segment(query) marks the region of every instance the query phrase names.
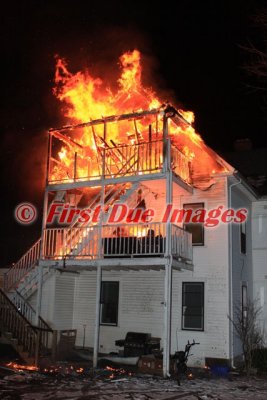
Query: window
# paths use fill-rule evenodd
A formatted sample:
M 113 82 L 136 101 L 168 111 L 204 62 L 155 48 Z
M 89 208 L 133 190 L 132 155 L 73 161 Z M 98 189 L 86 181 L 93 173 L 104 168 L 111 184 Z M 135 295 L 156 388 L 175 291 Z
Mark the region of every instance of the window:
M 247 316 L 247 287 L 246 283 L 243 283 L 242 286 L 241 300 L 242 302 L 242 320 L 243 324 L 245 323 Z
M 187 330 L 204 330 L 204 283 L 184 282 L 182 288 L 182 329 Z
M 101 312 L 100 317 L 101 324 L 113 325 L 117 325 L 118 321 L 118 311 L 119 289 L 119 282 L 109 281 L 105 281 L 101 283 L 101 297 L 100 301 L 101 305 Z
M 204 245 L 204 228 L 203 223 L 184 223 L 184 229 L 191 233 L 192 235 L 192 244 L 196 246 L 199 246 Z M 185 221 L 188 217 L 188 221 L 190 219 L 190 215 L 194 216 L 194 212 L 199 209 L 204 209 L 204 203 L 193 203 L 189 204 L 185 204 L 183 205 L 184 213 L 184 219 Z
M 246 222 L 244 222 L 240 224 L 240 249 L 241 253 L 246 254 Z

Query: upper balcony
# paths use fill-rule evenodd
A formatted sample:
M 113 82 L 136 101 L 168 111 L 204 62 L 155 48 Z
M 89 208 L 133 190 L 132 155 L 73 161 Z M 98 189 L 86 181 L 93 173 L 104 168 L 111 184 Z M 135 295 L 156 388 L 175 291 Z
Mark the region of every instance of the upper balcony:
M 44 230 L 42 246 L 42 260 L 47 264 L 55 265 L 55 262 L 64 266 L 68 263 L 71 265 L 86 265 L 91 268 L 95 266 L 95 262 L 100 262 L 104 265 L 142 265 L 142 259 L 145 259 L 143 264 L 148 267 L 151 265 L 162 265 L 166 262 L 165 257 L 172 256 L 174 265 L 192 270 L 193 251 L 192 250 L 192 239 L 191 234 L 175 224 L 171 224 L 169 234 L 167 224 L 159 222 L 144 224 L 120 224 L 98 225 L 74 228 L 49 228 Z
M 186 185 L 190 185 L 191 181 L 190 172 L 190 159 L 184 154 L 179 149 L 171 140 L 167 111 L 157 110 L 148 111 L 118 116 L 108 117 L 82 124 L 49 130 L 49 150 L 47 168 L 47 185 L 60 185 L 93 181 L 97 186 L 98 182 L 103 179 L 113 181 L 119 178 L 137 177 L 141 180 L 142 175 L 149 179 L 149 175 L 162 174 L 168 170 L 172 170 L 175 175 Z

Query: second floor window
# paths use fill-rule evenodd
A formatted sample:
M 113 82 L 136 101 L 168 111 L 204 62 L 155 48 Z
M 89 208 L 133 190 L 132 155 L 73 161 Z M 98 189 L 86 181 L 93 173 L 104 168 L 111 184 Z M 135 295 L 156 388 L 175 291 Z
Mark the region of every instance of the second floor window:
M 186 223 L 185 221 L 184 225 L 184 229 L 192 234 L 192 244 L 196 246 L 203 246 L 204 244 L 204 227 L 203 223 Z M 200 209 L 204 209 L 204 203 L 188 203 L 183 205 L 183 209 L 185 210 L 185 217 L 184 221 L 186 218 L 186 214 L 187 212 L 189 216 L 191 212 L 190 210 L 192 210 L 192 214 L 193 216 L 195 211 Z
M 240 224 L 240 249 L 241 253 L 246 254 L 246 222 L 244 222 Z

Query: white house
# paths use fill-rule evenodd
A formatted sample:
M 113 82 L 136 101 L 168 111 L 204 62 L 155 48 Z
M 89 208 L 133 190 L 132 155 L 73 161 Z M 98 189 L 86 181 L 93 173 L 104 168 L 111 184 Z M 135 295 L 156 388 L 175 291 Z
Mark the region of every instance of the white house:
M 267 201 L 258 199 L 256 194 L 235 169 L 204 144 L 202 140 L 190 134 L 190 125 L 176 109 L 168 107 L 136 113 L 104 118 L 75 126 L 50 130 L 47 170 L 47 184 L 45 190 L 43 226 L 40 240 L 7 273 L 4 290 L 16 304 L 25 304 L 23 309 L 36 325 L 41 318 L 54 330 L 77 329 L 76 345 L 93 348 L 95 366 L 99 352 L 106 353 L 118 350 L 114 341 L 124 338 L 127 332 L 146 332 L 159 339 L 163 351 L 163 374 L 167 376 L 170 366 L 169 354 L 184 348 L 187 341 L 194 339 L 201 344 L 195 347 L 191 363 L 202 367 L 210 357 L 232 362 L 241 352 L 240 344 L 234 333 L 229 317 L 233 317 L 234 306 L 241 303 L 245 309 L 247 296 L 259 297 L 263 310 L 262 318 L 266 320 L 267 312 L 265 303 L 267 274 L 265 270 L 267 223 Z M 90 152 L 71 136 L 72 131 L 91 130 L 95 140 L 96 150 Z M 114 124 L 130 136 L 127 144 L 115 143 L 109 139 L 109 129 L 114 129 Z M 181 125 L 186 126 L 183 132 L 179 130 Z

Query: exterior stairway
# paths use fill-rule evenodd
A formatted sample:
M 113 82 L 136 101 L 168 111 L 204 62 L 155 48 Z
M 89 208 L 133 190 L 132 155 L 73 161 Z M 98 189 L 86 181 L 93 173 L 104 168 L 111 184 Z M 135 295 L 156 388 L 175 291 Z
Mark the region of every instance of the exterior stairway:
M 126 187 L 129 185 L 124 183 L 125 184 L 120 184 L 115 187 L 114 186 L 105 193 L 104 200 L 104 214 L 103 221 L 104 225 L 108 220 L 109 212 L 112 206 L 116 204 L 123 204 L 131 208 L 135 208 L 138 204 L 138 198 L 141 196 L 143 200 L 149 191 L 149 189 L 142 186 L 141 194 L 139 195 L 138 193 L 141 187 L 140 183 L 134 183 L 130 188 Z M 90 247 L 90 240 L 92 243 L 92 247 L 96 240 L 95 233 L 90 232 L 90 228 L 89 228 L 87 223 L 82 223 L 74 222 L 70 227 L 65 240 L 66 245 L 71 248 L 70 253 L 66 256 L 73 256 L 82 255 L 84 249 Z M 101 196 L 99 193 L 91 202 L 89 208 L 93 209 L 100 204 Z M 81 227 L 88 228 L 88 230 L 73 229 L 76 228 L 83 228 Z
M 41 317 L 38 318 L 38 326 L 34 326 L 32 322 L 28 318 L 34 318 L 35 313 L 19 294 L 17 297 L 17 302 L 20 298 L 20 306 L 11 300 L 0 288 L 0 323 L 1 335 L 5 338 L 7 342 L 11 344 L 23 360 L 28 364 L 33 365 L 33 364 L 37 365 L 41 356 L 48 356 L 51 351 L 53 331 Z
M 32 271 L 37 270 L 36 266 L 40 257 L 41 245 L 41 238 L 39 238 L 33 245 L 19 260 L 19 261 L 12 266 L 5 275 L 4 282 L 4 288 L 5 292 L 9 292 L 17 288 L 20 283 L 24 282 L 29 275 Z
M 4 285 L 4 291 L 0 289 L 0 323 L 1 333 L 5 338 L 28 364 L 36 364 L 40 356 L 51 352 L 51 347 L 54 342 L 53 337 L 53 331 L 49 325 L 40 317 L 36 318 L 36 312 L 27 300 L 37 289 L 38 285 L 38 264 L 41 254 L 41 237 L 33 245 L 5 274 Z M 131 185 L 123 183 L 111 187 L 105 192 L 104 201 L 104 211 L 107 216 L 111 206 L 116 203 L 125 204 L 132 209 L 137 206 L 140 199 L 140 184 L 135 184 Z M 88 223 L 81 224 L 76 221 L 67 231 L 66 240 L 73 244 L 72 251 L 67 255 L 71 256 L 82 255 L 84 249 L 88 244 L 88 240 L 95 240 L 92 234 L 84 236 L 81 235 L 81 227 L 87 228 Z M 90 208 L 94 208 L 101 203 L 101 195 L 97 194 L 91 202 Z M 43 268 L 43 282 L 50 276 L 50 268 Z M 143 200 L 149 189 L 142 189 L 142 198 Z

